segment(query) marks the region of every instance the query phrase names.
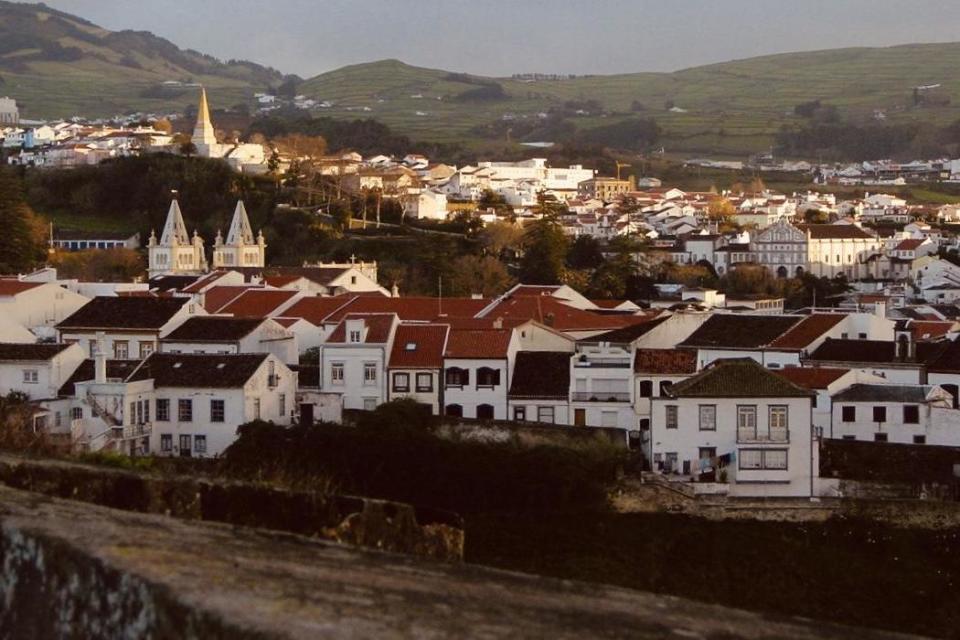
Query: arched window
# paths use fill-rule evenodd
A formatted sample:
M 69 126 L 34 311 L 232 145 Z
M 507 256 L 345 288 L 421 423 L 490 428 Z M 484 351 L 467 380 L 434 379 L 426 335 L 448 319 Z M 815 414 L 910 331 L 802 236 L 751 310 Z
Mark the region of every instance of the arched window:
M 487 367 L 482 367 L 477 370 L 477 387 L 487 387 L 492 388 L 498 386 L 500 382 L 500 370 Z
M 451 367 L 446 369 L 445 378 L 446 388 L 456 387 L 462 387 L 469 384 L 469 370 L 456 367 Z
M 476 415 L 477 419 L 486 420 L 494 420 L 494 406 L 487 404 L 482 404 L 477 406 Z
M 451 404 L 446 406 L 445 411 L 445 415 L 453 417 L 463 417 L 463 407 L 458 404 Z

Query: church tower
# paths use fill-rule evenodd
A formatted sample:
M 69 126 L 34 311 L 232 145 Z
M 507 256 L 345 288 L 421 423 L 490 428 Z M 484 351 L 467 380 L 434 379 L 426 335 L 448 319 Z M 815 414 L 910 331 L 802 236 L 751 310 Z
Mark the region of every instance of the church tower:
M 237 204 L 225 243 L 219 231 L 214 244 L 213 263 L 213 269 L 237 267 L 254 267 L 261 268 L 265 266 L 265 240 L 261 231 L 255 238 L 242 199 Z
M 205 89 L 201 88 L 200 100 L 197 113 L 197 119 L 191 140 L 197 150 L 198 155 L 205 157 L 221 157 L 220 146 L 217 142 L 213 125 L 210 116 L 208 103 Z
M 201 275 L 207 271 L 207 264 L 203 242 L 195 230 L 192 239 L 188 234 L 177 200 L 173 198 L 159 242 L 153 230 L 148 241 L 148 271 L 150 279 L 160 275 Z

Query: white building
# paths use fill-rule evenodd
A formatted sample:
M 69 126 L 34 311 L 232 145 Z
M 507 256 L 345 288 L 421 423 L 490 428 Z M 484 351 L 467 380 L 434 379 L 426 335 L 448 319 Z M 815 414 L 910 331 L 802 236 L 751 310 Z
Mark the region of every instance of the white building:
M 0 280 L 0 317 L 31 331 L 39 337 L 52 337 L 51 327 L 77 311 L 91 300 L 86 297 L 75 293 L 53 282 L 37 282 L 11 278 Z
M 0 128 L 17 125 L 19 121 L 19 112 L 16 101 L 14 99 L 7 97 L 0 97 Z
M 388 399 L 387 373 L 388 357 L 398 323 L 396 314 L 347 314 L 337 325 L 327 340 L 320 346 L 319 355 L 321 381 L 320 388 L 324 392 L 342 394 L 344 409 L 372 410 Z
M 65 383 L 84 360 L 83 350 L 78 345 L 58 344 L 20 344 L 0 343 L 0 397 L 13 392 L 25 393 L 32 401 L 47 400 L 57 398 L 60 387 Z
M 266 260 L 265 252 L 266 245 L 262 230 L 255 239 L 243 201 L 237 203 L 225 243 L 219 231 L 215 239 L 212 262 L 214 269 L 237 267 L 264 267 Z
M 297 365 L 299 353 L 296 336 L 273 319 L 265 318 L 233 317 L 221 316 L 195 316 L 189 318 L 173 330 L 161 338 L 159 352 L 164 353 L 209 354 L 242 354 L 271 353 L 287 365 Z
M 933 385 L 855 384 L 833 396 L 832 421 L 832 437 L 836 439 L 949 446 L 960 447 L 960 410 L 953 409 L 953 397 L 941 387 Z
M 450 331 L 445 350 L 444 365 L 444 414 L 449 416 L 493 420 L 508 420 L 508 392 L 510 388 L 510 377 L 519 346 L 519 340 L 515 332 L 509 329 L 464 330 L 455 328 Z
M 207 263 L 203 241 L 195 231 L 192 238 L 188 234 L 177 200 L 173 199 L 171 203 L 159 243 L 153 231 L 148 239 L 148 274 L 151 279 L 160 275 L 203 275 L 207 270 Z

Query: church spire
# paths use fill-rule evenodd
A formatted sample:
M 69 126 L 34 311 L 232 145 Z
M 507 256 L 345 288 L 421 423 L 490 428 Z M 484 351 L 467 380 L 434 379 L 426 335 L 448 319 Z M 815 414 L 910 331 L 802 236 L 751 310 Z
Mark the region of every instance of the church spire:
M 202 144 L 208 147 L 216 144 L 216 138 L 214 129 L 211 121 L 206 93 L 204 88 L 201 88 L 200 100 L 197 113 L 197 119 L 192 138 L 192 143 L 200 149 Z
M 164 246 L 171 246 L 175 244 L 189 244 L 190 240 L 179 206 L 177 200 L 173 199 L 170 206 L 165 224 L 162 233 L 160 243 Z
M 238 200 L 230 227 L 226 239 L 226 244 L 231 246 L 246 245 L 254 244 L 254 236 L 243 201 Z

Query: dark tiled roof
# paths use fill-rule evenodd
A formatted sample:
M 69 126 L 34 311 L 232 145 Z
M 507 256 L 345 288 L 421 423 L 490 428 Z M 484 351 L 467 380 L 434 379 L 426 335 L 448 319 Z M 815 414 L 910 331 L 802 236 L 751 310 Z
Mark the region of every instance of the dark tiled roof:
M 175 354 L 154 353 L 142 363 L 128 380 L 132 381 L 154 379 L 156 387 L 201 388 L 234 388 L 243 386 L 254 374 L 268 356 L 267 354 L 215 355 Z
M 70 377 L 58 391 L 58 396 L 67 397 L 75 395 L 75 383 L 95 380 L 95 362 L 92 358 L 83 361 Z M 107 360 L 107 379 L 126 380 L 141 362 L 137 360 Z
M 714 314 L 679 346 L 708 348 L 757 349 L 766 346 L 788 331 L 802 319 L 796 316 L 735 314 Z
M 518 352 L 509 394 L 511 398 L 567 399 L 570 387 L 570 361 L 572 354 L 567 352 Z
M 237 341 L 247 336 L 261 325 L 265 320 L 258 318 L 244 318 L 213 316 L 191 317 L 163 339 L 169 341 L 233 342 Z
M 0 343 L 0 361 L 44 361 L 49 360 L 70 346 L 66 344 L 40 344 Z
M 664 315 L 656 318 L 649 321 L 631 325 L 593 336 L 584 340 L 591 342 L 630 343 L 647 333 L 657 326 L 663 323 L 670 316 Z
M 163 292 L 174 291 L 180 291 L 188 287 L 201 279 L 201 276 L 162 275 L 148 280 L 148 288 L 153 291 Z
M 639 373 L 651 373 L 669 375 L 695 374 L 697 367 L 697 354 L 695 350 L 672 349 L 637 349 L 634 362 L 634 372 Z
M 844 375 L 849 373 L 850 369 L 837 368 L 815 367 L 790 367 L 785 369 L 776 371 L 775 373 L 785 378 L 794 384 L 809 389 L 824 389 Z
M 172 318 L 183 306 L 189 302 L 189 298 L 169 297 L 96 297 L 69 317 L 59 323 L 56 327 L 62 330 L 69 329 L 135 329 L 158 330 Z
M 809 231 L 811 239 L 874 239 L 873 235 L 855 225 L 821 224 L 811 224 L 807 225 L 797 225 L 803 231 Z
M 717 360 L 699 374 L 676 384 L 670 389 L 669 394 L 674 397 L 708 397 L 712 398 L 735 397 L 806 397 L 812 395 L 811 391 L 796 385 L 768 370 L 751 358 Z
M 396 330 L 392 349 L 389 361 L 389 368 L 427 368 L 440 369 L 443 364 L 443 357 L 449 329 L 448 325 L 400 325 Z
M 960 340 L 952 342 L 940 343 L 943 347 L 941 352 L 929 363 L 928 372 L 951 373 L 960 373 Z
M 858 340 L 829 338 L 811 354 L 810 359 L 823 362 L 876 363 L 897 363 L 896 356 L 895 343 L 891 341 Z M 935 361 L 947 347 L 946 343 L 916 343 L 916 351 L 917 357 L 914 363 L 930 363 Z
M 855 384 L 833 396 L 834 402 L 881 402 L 924 403 L 930 390 L 930 386 L 916 385 L 874 384 Z
M 813 314 L 802 320 L 782 335 L 771 342 L 770 346 L 774 348 L 789 349 L 804 349 L 847 317 L 843 314 Z

